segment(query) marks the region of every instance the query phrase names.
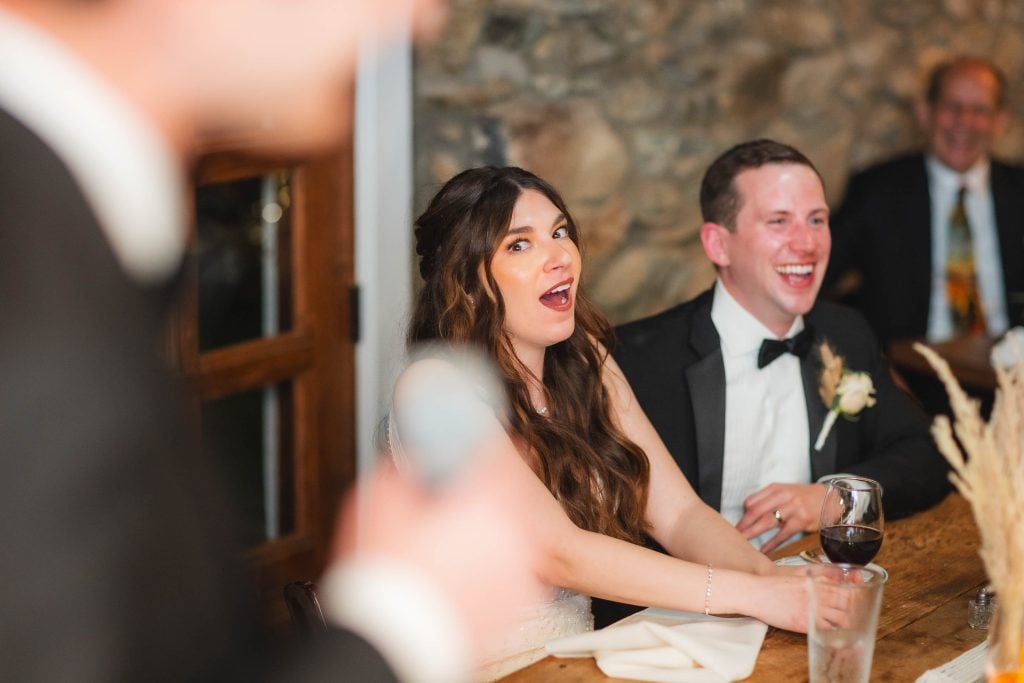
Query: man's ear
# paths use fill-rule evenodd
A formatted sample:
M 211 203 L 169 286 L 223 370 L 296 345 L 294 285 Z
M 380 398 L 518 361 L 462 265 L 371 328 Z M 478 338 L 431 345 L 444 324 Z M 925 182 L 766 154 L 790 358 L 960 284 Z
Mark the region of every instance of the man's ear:
M 731 233 L 727 228 L 719 224 L 711 222 L 704 222 L 700 229 L 700 235 L 704 251 L 713 264 L 719 267 L 724 267 L 730 265 L 729 252 L 729 240 Z

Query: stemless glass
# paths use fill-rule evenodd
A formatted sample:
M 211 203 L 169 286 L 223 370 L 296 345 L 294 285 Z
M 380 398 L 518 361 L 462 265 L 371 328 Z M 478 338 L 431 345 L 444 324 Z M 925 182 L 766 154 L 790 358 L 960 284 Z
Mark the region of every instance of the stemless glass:
M 843 476 L 829 480 L 819 519 L 821 547 L 833 563 L 845 563 L 863 566 L 871 562 L 881 547 L 884 529 L 884 516 L 882 504 L 882 489 L 877 481 L 861 477 Z

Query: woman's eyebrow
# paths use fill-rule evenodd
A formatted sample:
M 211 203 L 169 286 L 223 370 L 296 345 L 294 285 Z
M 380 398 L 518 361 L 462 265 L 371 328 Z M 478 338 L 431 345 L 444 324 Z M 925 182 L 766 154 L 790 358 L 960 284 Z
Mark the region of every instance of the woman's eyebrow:
M 532 225 L 522 225 L 524 226 L 510 227 L 507 232 L 506 235 L 515 235 L 533 231 L 534 229 Z M 559 213 L 552 222 L 552 228 L 567 220 L 564 214 Z

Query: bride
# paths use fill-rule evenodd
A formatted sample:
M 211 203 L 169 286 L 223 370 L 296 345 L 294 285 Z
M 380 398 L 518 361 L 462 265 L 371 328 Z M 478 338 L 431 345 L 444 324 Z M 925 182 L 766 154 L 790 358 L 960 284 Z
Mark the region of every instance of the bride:
M 507 482 L 532 516 L 527 522 L 544 552 L 540 579 L 551 588 L 550 602 L 532 607 L 508 642 L 495 645 L 483 676 L 495 679 L 542 657 L 546 640 L 593 628 L 588 596 L 642 605 L 715 614 L 742 613 L 787 630 L 806 631 L 806 594 L 800 570 L 779 568 L 755 549 L 724 519 L 700 500 L 665 448 L 607 349 L 613 340 L 610 325 L 582 293 L 578 228 L 557 192 L 544 181 L 523 169 L 486 167 L 464 171 L 445 184 L 416 223 L 417 252 L 424 281 L 410 324 L 408 343 L 439 342 L 477 345 L 491 357 L 502 380 L 511 410 L 502 419 L 505 433 L 498 456 L 516 463 Z M 642 547 L 647 535 L 662 545 L 671 556 Z M 401 392 L 405 374 L 395 389 Z

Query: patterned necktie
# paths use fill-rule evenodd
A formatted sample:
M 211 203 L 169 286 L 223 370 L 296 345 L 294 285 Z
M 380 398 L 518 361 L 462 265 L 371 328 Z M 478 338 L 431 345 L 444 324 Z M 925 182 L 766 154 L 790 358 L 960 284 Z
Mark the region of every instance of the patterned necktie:
M 977 282 L 971 234 L 964 203 L 966 188 L 960 187 L 949 221 L 946 267 L 947 283 L 947 294 L 955 335 L 960 336 L 984 334 L 986 329 Z
M 783 340 L 771 339 L 764 339 L 759 350 L 757 365 L 759 369 L 765 367 L 781 355 L 787 352 L 800 357 L 805 357 L 811 347 L 814 337 L 814 332 L 812 327 L 808 325 L 803 330 L 792 337 Z

